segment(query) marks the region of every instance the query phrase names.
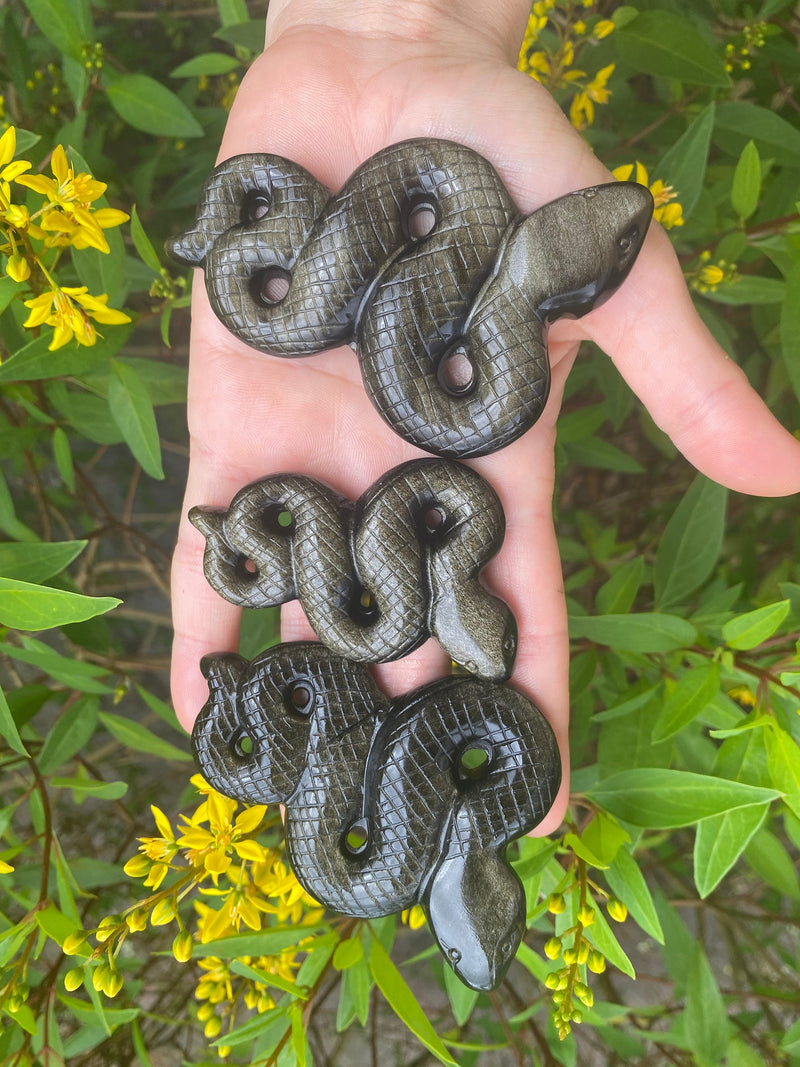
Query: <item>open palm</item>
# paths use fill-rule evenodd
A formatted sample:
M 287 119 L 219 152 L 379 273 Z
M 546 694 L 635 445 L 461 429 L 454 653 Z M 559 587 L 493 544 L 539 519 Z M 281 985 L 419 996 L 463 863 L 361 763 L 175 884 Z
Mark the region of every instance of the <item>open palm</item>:
M 501 3 L 497 20 L 478 15 L 477 28 L 469 25 L 468 10 L 416 19 L 408 11 L 394 35 L 378 31 L 374 3 L 358 18 L 336 5 L 318 22 L 311 15 L 327 2 L 273 2 L 268 23 L 268 47 L 242 83 L 224 138 L 220 160 L 244 152 L 272 152 L 298 162 L 333 190 L 361 163 L 384 146 L 412 137 L 441 137 L 467 144 L 492 162 L 522 211 L 528 212 L 569 191 L 612 179 L 542 88 L 514 67 L 528 5 Z M 505 547 L 485 571 L 492 588 L 511 605 L 519 623 L 519 652 L 512 683 L 529 693 L 548 716 L 566 756 L 568 717 L 568 646 L 561 572 L 551 512 L 555 427 L 565 380 L 581 339 L 592 338 L 607 352 L 660 426 L 699 470 L 734 489 L 768 495 L 800 491 L 800 445 L 775 420 L 697 318 L 667 237 L 654 225 L 630 277 L 614 297 L 582 320 L 557 322 L 549 333 L 553 383 L 547 407 L 534 428 L 506 449 L 471 463 L 496 487 L 507 515 Z M 356 357 L 347 347 L 300 360 L 283 360 L 248 350 L 215 319 L 198 276 L 194 289 L 188 412 L 192 457 L 173 571 L 173 697 L 180 720 L 189 728 L 208 695 L 198 662 L 207 653 L 237 648 L 240 610 L 216 596 L 201 571 L 204 539 L 186 520 L 188 508 L 197 504 L 226 505 L 241 486 L 268 473 L 295 472 L 312 475 L 354 499 L 390 467 L 422 454 L 390 431 L 365 396 Z M 376 669 L 381 685 L 391 693 L 403 692 L 445 672 L 448 660 L 433 641 L 405 659 Z M 312 636 L 299 606 L 283 608 L 284 639 Z M 562 818 L 568 787 L 566 774 L 559 799 L 540 830 L 552 830 Z

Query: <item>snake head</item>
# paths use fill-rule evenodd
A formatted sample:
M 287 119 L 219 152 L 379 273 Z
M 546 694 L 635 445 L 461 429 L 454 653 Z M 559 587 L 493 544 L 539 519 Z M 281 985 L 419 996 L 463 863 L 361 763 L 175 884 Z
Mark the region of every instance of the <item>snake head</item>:
M 442 953 L 461 981 L 473 989 L 488 992 L 499 986 L 515 956 L 526 927 L 525 897 L 521 882 L 513 870 L 497 852 L 474 850 L 462 855 L 450 854 L 442 862 L 427 885 L 422 902 L 432 931 Z
M 501 682 L 507 680 L 512 672 L 517 652 L 518 636 L 516 620 L 508 605 L 501 599 L 487 592 L 479 582 L 464 582 L 460 589 L 451 588 L 440 592 L 430 606 L 431 628 L 452 660 L 471 674 L 484 679 Z M 473 589 L 476 595 L 469 595 Z
M 509 238 L 503 254 L 504 269 L 510 272 L 511 278 L 528 297 L 542 321 L 551 321 L 563 315 L 578 317 L 589 312 L 614 293 L 628 275 L 642 246 L 652 217 L 654 202 L 648 189 L 634 182 L 613 182 L 576 191 L 545 205 L 523 220 Z

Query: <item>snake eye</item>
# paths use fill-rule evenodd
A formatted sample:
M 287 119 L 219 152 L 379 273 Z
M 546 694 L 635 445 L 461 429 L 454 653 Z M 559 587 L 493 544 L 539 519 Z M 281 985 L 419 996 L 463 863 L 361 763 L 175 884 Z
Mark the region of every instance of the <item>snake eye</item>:
M 314 708 L 316 692 L 310 679 L 300 678 L 292 681 L 287 688 L 284 698 L 286 709 L 291 716 L 295 718 L 306 719 L 310 716 Z
M 242 222 L 254 221 L 259 221 L 267 215 L 270 209 L 271 203 L 271 195 L 265 190 L 256 188 L 251 190 L 245 194 L 241 204 L 241 218 Z
M 619 250 L 623 256 L 628 254 L 638 237 L 638 227 L 634 227 L 620 237 L 618 244 Z
M 408 197 L 403 206 L 401 214 L 401 225 L 405 239 L 411 242 L 419 242 L 429 236 L 435 229 L 439 221 L 439 206 L 435 197 L 427 193 L 417 193 Z
M 456 947 L 452 947 L 447 950 L 447 954 L 449 959 L 453 964 L 457 964 L 462 959 L 462 954 L 460 950 Z

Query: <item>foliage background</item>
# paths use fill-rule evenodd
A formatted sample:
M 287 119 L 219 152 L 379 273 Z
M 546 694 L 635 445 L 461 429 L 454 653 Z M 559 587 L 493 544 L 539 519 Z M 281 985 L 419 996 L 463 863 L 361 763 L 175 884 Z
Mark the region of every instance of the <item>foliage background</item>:
M 800 1062 L 797 859 L 800 846 L 800 530 L 796 501 L 736 498 L 692 472 L 643 412 L 605 356 L 586 351 L 571 378 L 559 433 L 557 515 L 571 615 L 574 798 L 560 837 L 523 841 L 514 852 L 529 901 L 529 935 L 503 987 L 490 997 L 473 995 L 443 970 L 415 916 L 369 924 L 318 916 L 282 866 L 274 812 L 237 813 L 189 784 L 188 746 L 165 700 L 169 631 L 167 573 L 185 467 L 186 282 L 157 253 L 167 235 L 188 223 L 200 183 L 212 166 L 233 91 L 261 41 L 264 20 L 239 0 L 183 12 L 156 5 L 133 11 L 118 0 L 10 0 L 1 7 L 3 122 L 17 127 L 17 155 L 47 176 L 55 145 L 68 145 L 72 167 L 107 183 L 106 203 L 134 214 L 129 226 L 106 229 L 109 249 L 57 246 L 54 285 L 104 295 L 132 318 L 52 349 L 53 325 L 29 326 L 23 300 L 50 290 L 36 270 L 25 280 L 8 235 L 16 233 L 4 202 L 0 386 L 0 616 L 4 698 L 0 708 L 0 1064 L 336 1063 L 347 1057 L 380 1063 L 589 1064 L 773 1065 Z M 520 65 L 549 86 L 603 159 L 653 186 L 703 317 L 787 427 L 800 430 L 799 9 L 789 1 L 639 2 L 634 6 L 563 2 L 535 3 Z M 274 616 L 249 617 L 242 648 L 249 656 L 274 638 Z M 12 202 L 35 205 L 37 192 L 16 185 Z M 227 925 L 217 913 L 223 901 L 235 910 Z

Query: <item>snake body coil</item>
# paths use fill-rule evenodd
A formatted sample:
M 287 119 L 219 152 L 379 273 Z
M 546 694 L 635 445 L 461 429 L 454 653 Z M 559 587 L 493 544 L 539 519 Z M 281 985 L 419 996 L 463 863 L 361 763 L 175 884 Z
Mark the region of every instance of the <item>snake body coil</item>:
M 252 607 L 274 606 L 298 597 L 319 639 L 338 654 L 357 661 L 382 662 L 399 658 L 414 649 L 432 632 L 452 658 L 470 672 L 501 681 L 510 675 L 516 653 L 517 633 L 515 619 L 506 604 L 479 583 L 479 572 L 501 547 L 505 527 L 502 506 L 492 487 L 476 472 L 463 465 L 437 458 L 406 462 L 387 473 L 354 504 L 316 480 L 302 475 L 274 475 L 242 488 L 227 509 L 195 507 L 189 518 L 207 538 L 204 571 L 213 588 L 232 603 Z
M 216 790 L 248 803 L 286 804 L 286 838 L 293 869 L 308 892 L 331 909 L 365 918 L 386 915 L 422 902 L 439 947 L 462 980 L 477 989 L 495 989 L 514 956 L 525 927 L 525 897 L 519 878 L 503 858 L 507 843 L 536 827 L 551 806 L 560 782 L 560 760 L 552 730 L 534 704 L 518 691 L 474 678 L 447 678 L 389 702 L 362 666 L 341 659 L 315 643 L 278 645 L 250 662 L 230 653 L 206 657 L 201 665 L 209 685 L 209 698 L 192 731 L 195 755 L 204 777 Z
M 478 456 L 492 452 L 519 437 L 540 415 L 548 394 L 547 324 L 560 315 L 583 315 L 622 283 L 636 258 L 652 216 L 653 202 L 648 189 L 630 182 L 601 185 L 567 195 L 522 218 L 492 166 L 476 152 L 447 140 L 419 139 L 394 144 L 368 159 L 333 197 L 303 167 L 275 155 L 242 155 L 219 164 L 202 188 L 195 228 L 169 242 L 170 253 L 181 262 L 204 267 L 208 296 L 217 315 L 232 332 L 252 346 L 278 356 L 304 356 L 347 342 L 358 351 L 365 388 L 381 415 L 395 431 L 424 450 L 444 456 Z

